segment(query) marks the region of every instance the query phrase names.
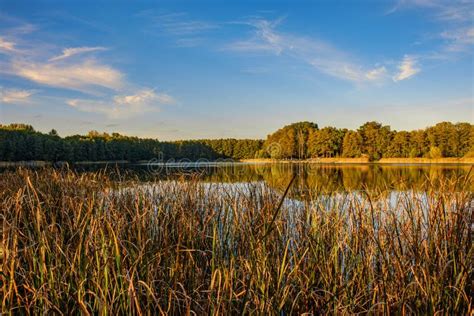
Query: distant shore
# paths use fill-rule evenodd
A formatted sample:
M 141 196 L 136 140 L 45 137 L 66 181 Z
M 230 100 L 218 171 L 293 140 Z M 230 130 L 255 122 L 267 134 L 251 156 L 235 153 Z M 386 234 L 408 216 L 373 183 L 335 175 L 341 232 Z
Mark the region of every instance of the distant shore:
M 474 158 L 457 158 L 452 157 L 448 158 L 440 158 L 436 159 L 424 158 L 383 158 L 379 160 L 375 161 L 371 161 L 367 158 L 316 158 L 304 160 L 288 160 L 266 159 L 249 159 L 241 160 L 241 162 L 252 163 L 305 163 L 328 164 L 474 164 Z
M 451 164 L 474 165 L 474 158 L 453 158 L 440 158 L 436 159 L 424 158 L 383 158 L 377 161 L 370 161 L 366 158 L 316 158 L 304 160 L 293 160 L 263 159 L 246 159 L 235 161 L 235 163 L 253 163 L 257 164 L 272 163 L 302 163 L 325 164 L 400 164 L 405 165 L 428 164 Z M 67 162 L 58 162 L 54 163 L 46 161 L 0 161 L 0 167 L 17 167 L 21 166 L 26 167 L 45 167 L 55 165 L 67 165 Z M 96 165 L 119 164 L 133 164 L 146 165 L 148 161 L 141 161 L 134 163 L 124 160 L 118 161 L 83 161 L 71 163 L 73 165 Z M 220 161 L 201 162 L 203 161 L 194 162 L 186 161 L 184 163 L 190 166 L 196 164 L 200 164 L 204 163 L 209 164 L 218 164 Z M 180 164 L 179 160 L 169 164 Z M 223 161 L 227 164 L 232 163 L 231 161 Z M 168 163 L 157 163 L 159 164 L 168 165 Z

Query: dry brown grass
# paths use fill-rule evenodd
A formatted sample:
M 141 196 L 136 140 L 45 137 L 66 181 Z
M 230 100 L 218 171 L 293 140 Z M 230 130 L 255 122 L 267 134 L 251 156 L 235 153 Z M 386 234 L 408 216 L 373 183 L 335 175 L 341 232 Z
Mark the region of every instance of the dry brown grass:
M 251 184 L 230 188 L 224 185 L 203 185 L 196 180 L 159 182 L 146 187 L 134 181 L 113 181 L 102 173 L 77 173 L 47 169 L 39 172 L 24 170 L 2 173 L 0 180 L 0 194 L 2 238 L 1 249 L 1 313 L 116 314 L 234 314 L 251 313 L 268 314 L 333 313 L 342 314 L 365 313 L 469 314 L 472 310 L 473 251 L 472 240 L 473 215 L 472 211 L 473 193 L 458 188 L 470 180 L 466 177 L 428 187 L 424 196 L 411 191 L 398 195 L 389 203 L 384 192 L 316 195 L 304 201 L 286 201 L 278 208 L 282 196 L 264 184 Z
M 378 163 L 385 163 L 408 164 L 474 164 L 474 158 L 463 157 L 463 158 L 448 157 L 446 158 L 435 158 L 437 159 L 429 158 L 383 158 L 378 161 Z

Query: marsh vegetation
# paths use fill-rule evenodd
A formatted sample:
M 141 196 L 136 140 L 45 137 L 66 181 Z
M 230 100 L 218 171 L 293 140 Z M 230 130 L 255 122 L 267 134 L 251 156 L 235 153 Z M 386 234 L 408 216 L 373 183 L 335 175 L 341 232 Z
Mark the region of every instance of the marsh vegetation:
M 426 177 L 414 188 L 408 183 L 394 191 L 390 184 L 322 192 L 321 186 L 304 183 L 305 193 L 295 191 L 302 183 L 295 176 L 279 177 L 285 184 L 272 184 L 268 181 L 240 181 L 233 184 L 203 179 L 192 174 L 165 179 L 140 180 L 132 175 L 110 175 L 103 171 L 85 172 L 46 169 L 37 171 L 19 169 L 2 172 L 0 179 L 0 195 L 2 236 L 1 249 L 1 312 L 111 314 L 125 313 L 144 314 L 218 314 L 222 313 L 297 314 L 306 312 L 347 314 L 372 312 L 469 314 L 472 310 L 473 250 L 473 193 L 470 173 L 466 171 L 446 176 L 439 173 L 435 180 Z

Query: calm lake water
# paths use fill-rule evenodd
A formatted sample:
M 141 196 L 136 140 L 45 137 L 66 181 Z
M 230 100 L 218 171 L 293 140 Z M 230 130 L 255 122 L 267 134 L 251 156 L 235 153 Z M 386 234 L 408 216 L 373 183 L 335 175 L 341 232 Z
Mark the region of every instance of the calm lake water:
M 156 165 L 133 165 L 107 166 L 107 171 L 124 178 L 132 177 L 144 182 L 151 182 L 161 180 L 189 179 L 194 178 L 206 183 L 226 183 L 230 184 L 263 183 L 279 191 L 284 191 L 291 179 L 296 175 L 292 191 L 303 193 L 307 191 L 324 193 L 366 190 L 405 191 L 424 191 L 429 187 L 433 190 L 441 181 L 458 182 L 458 187 L 462 186 L 463 190 L 474 191 L 474 170 L 469 178 L 465 181 L 472 165 L 382 165 L 378 164 L 350 165 L 345 165 L 301 163 L 262 163 L 258 164 L 246 163 L 205 163 L 201 164 L 187 163 L 188 164 Z M 104 166 L 89 165 L 76 168 L 84 171 L 104 169 Z

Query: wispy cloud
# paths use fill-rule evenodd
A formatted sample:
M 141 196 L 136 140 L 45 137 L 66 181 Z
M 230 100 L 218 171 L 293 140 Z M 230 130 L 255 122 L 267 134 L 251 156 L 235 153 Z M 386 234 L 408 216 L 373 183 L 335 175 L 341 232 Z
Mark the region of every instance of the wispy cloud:
M 417 60 L 413 57 L 409 56 L 406 55 L 400 63 L 398 67 L 399 71 L 393 78 L 394 81 L 400 81 L 405 80 L 415 75 L 421 71 L 417 64 Z
M 148 21 L 148 25 L 145 31 L 155 35 L 166 36 L 174 39 L 178 47 L 194 47 L 203 43 L 205 34 L 220 27 L 218 23 L 202 20 L 194 19 L 187 14 L 183 12 L 162 14 L 158 13 L 153 10 L 146 10 L 135 14 L 135 17 L 145 19 Z
M 154 26 L 162 29 L 170 34 L 179 35 L 188 35 L 200 33 L 217 28 L 217 24 L 201 20 L 190 19 L 186 13 L 171 13 L 169 14 L 155 15 L 151 17 Z
M 153 89 L 141 89 L 126 79 L 125 73 L 98 58 L 94 58 L 89 54 L 108 49 L 101 46 L 85 45 L 62 48 L 53 41 L 46 42 L 42 40 L 41 32 L 32 36 L 28 33 L 36 29 L 12 18 L 8 18 L 12 25 L 9 30 L 16 30 L 8 33 L 3 30 L 0 39 L 0 65 L 0 75 L 11 76 L 31 82 L 41 86 L 46 86 L 58 89 L 70 90 L 82 92 L 85 96 L 77 98 L 69 97 L 66 103 L 80 111 L 101 114 L 110 119 L 122 119 L 148 112 L 159 110 L 162 105 L 175 103 L 175 99 L 169 94 L 157 92 Z M 44 101 L 48 96 L 31 97 L 39 90 L 4 89 L 0 87 L 0 102 L 13 104 L 28 103 L 34 104 Z M 63 52 L 57 55 L 52 52 Z M 182 25 L 183 33 L 186 27 Z M 64 106 L 64 99 L 60 98 Z
M 449 51 L 459 52 L 469 50 L 474 43 L 474 27 L 470 26 L 472 27 L 460 28 L 446 31 L 442 32 L 440 36 L 447 41 L 446 49 Z
M 1 37 L 0 38 L 0 52 L 4 52 L 11 53 L 16 51 L 15 44 L 14 42 L 6 40 L 5 38 Z
M 366 73 L 366 76 L 368 80 L 378 80 L 386 76 L 387 72 L 386 68 L 383 66 L 376 68 L 371 70 Z
M 114 102 L 119 105 L 131 106 L 131 107 L 149 103 L 150 102 L 155 101 L 161 104 L 169 104 L 174 103 L 174 99 L 170 95 L 163 93 L 157 93 L 152 89 L 143 89 L 132 95 L 126 95 L 118 96 L 114 97 Z
M 10 89 L 0 88 L 0 103 L 16 104 L 20 104 L 29 103 L 30 99 L 31 96 L 37 92 L 33 90 L 14 89 Z
M 258 19 L 241 23 L 254 27 L 254 33 L 250 38 L 233 42 L 225 46 L 224 49 L 240 52 L 255 52 L 272 53 L 279 56 L 284 55 L 304 62 L 315 68 L 319 71 L 333 77 L 357 83 L 368 82 L 375 82 L 384 79 L 386 72 L 385 67 L 381 66 L 373 68 L 360 65 L 352 61 L 350 56 L 335 47 L 329 43 L 322 40 L 277 31 L 276 28 L 284 20 L 281 18 L 274 21 L 270 21 L 262 19 Z
M 435 17 L 441 20 L 448 21 L 467 22 L 471 23 L 474 18 L 474 2 L 470 1 L 464 1 L 438 1 L 434 2 L 434 8 L 436 11 Z
M 444 0 L 398 0 L 393 7 L 388 10 L 387 14 L 391 14 L 406 9 L 419 8 L 425 10 L 429 10 L 434 18 L 444 21 L 461 22 L 472 21 L 474 18 L 474 2 L 467 0 L 452 0 L 448 1 Z
M 432 20 L 440 25 L 445 30 L 440 33 L 431 34 L 430 37 L 440 40 L 440 46 L 429 56 L 435 56 L 439 59 L 449 59 L 457 53 L 472 52 L 471 48 L 474 43 L 474 30 L 472 21 L 474 21 L 474 1 L 468 0 L 453 0 L 449 1 L 439 0 L 399 0 L 393 8 L 387 14 L 392 14 L 401 11 L 410 9 L 412 10 L 419 9 Z
M 104 115 L 110 119 L 124 119 L 153 111 L 158 111 L 161 105 L 171 104 L 175 102 L 173 97 L 165 93 L 157 93 L 152 89 L 144 89 L 130 95 L 118 95 L 107 101 L 101 100 L 72 99 L 67 101 L 67 104 L 83 112 L 96 113 Z
M 49 61 L 56 61 L 71 57 L 72 56 L 80 54 L 98 51 L 102 51 L 107 49 L 104 47 L 77 47 L 73 48 L 69 48 L 63 49 L 62 54 L 49 59 Z
M 2 26 L 2 34 L 6 34 L 9 36 L 15 36 L 23 34 L 27 34 L 37 30 L 37 26 L 23 20 L 7 14 L 4 12 L 0 12 L 0 19 Z
M 90 56 L 84 56 L 85 54 L 105 50 L 105 47 L 89 45 L 90 46 L 67 47 L 61 50 L 60 45 L 51 40 L 45 41 L 40 27 L 16 18 L 0 13 L 0 18 L 2 25 L 0 40 L 0 75 L 14 76 L 42 85 L 94 94 L 105 91 L 104 88 L 118 91 L 129 84 L 125 81 L 125 75 L 116 68 Z M 62 51 L 62 54 L 55 56 L 53 52 Z M 55 37 L 48 34 L 49 38 Z
M 250 26 L 255 29 L 253 36 L 247 39 L 235 41 L 225 46 L 225 49 L 243 52 L 271 52 L 279 56 L 285 48 L 294 48 L 286 42 L 282 35 L 277 33 L 275 29 L 285 18 L 279 18 L 273 21 L 262 19 L 255 19 L 248 21 L 233 23 L 236 24 L 241 24 Z
M 124 85 L 123 78 L 123 74 L 119 71 L 109 66 L 101 64 L 93 60 L 86 60 L 82 62 L 58 65 L 54 63 L 45 63 L 16 60 L 11 64 L 9 69 L 5 70 L 8 74 L 15 75 L 37 83 L 54 87 L 83 91 L 89 91 L 94 87 L 103 87 L 116 90 L 120 88 Z

